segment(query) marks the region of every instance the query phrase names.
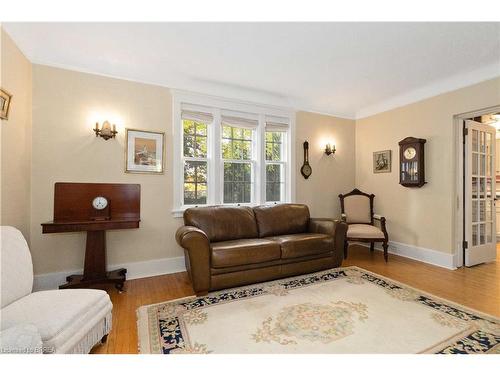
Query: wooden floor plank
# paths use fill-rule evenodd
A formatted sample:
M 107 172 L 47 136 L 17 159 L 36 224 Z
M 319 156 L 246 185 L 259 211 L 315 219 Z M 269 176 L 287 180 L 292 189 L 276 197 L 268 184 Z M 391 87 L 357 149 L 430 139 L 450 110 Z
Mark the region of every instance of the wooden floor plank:
M 461 268 L 457 270 L 449 270 L 394 255 L 389 255 L 389 262 L 384 262 L 382 253 L 378 251 L 371 253 L 368 248 L 353 244 L 349 249 L 349 257 L 344 261 L 343 266 L 354 265 L 401 282 L 435 295 L 492 315 L 500 316 L 500 247 L 497 248 L 497 261 L 468 268 Z M 126 281 L 125 285 L 126 291 L 120 294 L 111 286 L 107 289 L 113 303 L 113 327 L 106 344 L 93 347 L 92 353 L 137 353 L 137 339 L 136 310 L 141 306 L 189 296 L 194 294 L 186 272 Z

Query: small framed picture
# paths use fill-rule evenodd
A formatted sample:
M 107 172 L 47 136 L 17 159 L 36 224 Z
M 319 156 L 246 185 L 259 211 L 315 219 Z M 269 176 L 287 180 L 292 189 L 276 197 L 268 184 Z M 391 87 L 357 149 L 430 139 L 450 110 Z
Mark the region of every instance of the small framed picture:
M 139 173 L 162 174 L 164 170 L 164 132 L 158 132 L 148 131 L 133 129 L 126 129 L 126 160 L 125 173 Z
M 391 172 L 391 162 L 392 164 L 391 155 L 391 150 L 385 150 L 383 151 L 378 151 L 373 153 L 373 172 L 376 173 L 387 173 Z
M 8 120 L 6 119 L 8 119 L 10 104 L 12 96 L 11 94 L 10 94 L 6 91 L 0 88 L 0 119 Z

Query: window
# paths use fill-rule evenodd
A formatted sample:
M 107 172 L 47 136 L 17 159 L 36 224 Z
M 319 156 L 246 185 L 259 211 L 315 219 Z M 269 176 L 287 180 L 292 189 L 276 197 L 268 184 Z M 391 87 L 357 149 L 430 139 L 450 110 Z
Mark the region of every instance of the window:
M 252 200 L 252 184 L 253 186 L 252 172 L 253 168 L 252 163 L 252 156 L 253 130 L 225 125 L 223 125 L 222 130 L 222 143 L 221 141 L 222 150 L 224 190 L 223 191 L 223 203 L 250 203 Z
M 266 202 L 281 202 L 284 195 L 285 188 L 284 171 L 285 167 L 284 154 L 285 154 L 284 145 L 285 138 L 283 132 L 273 131 L 266 131 L 265 136 L 265 153 L 266 175 Z
M 174 196 L 175 205 L 173 213 L 180 214 L 184 208 L 192 206 L 225 204 L 232 205 L 239 204 L 254 205 L 268 203 L 288 202 L 292 199 L 291 166 L 291 143 L 292 117 L 290 113 L 273 108 L 269 109 L 250 105 L 200 97 L 196 100 L 184 100 L 184 95 L 174 96 L 174 173 L 175 177 Z
M 200 114 L 185 111 L 182 114 L 183 148 L 184 188 L 184 197 L 183 201 L 184 205 L 198 205 L 207 203 L 208 161 L 208 124 L 212 122 L 212 116 Z

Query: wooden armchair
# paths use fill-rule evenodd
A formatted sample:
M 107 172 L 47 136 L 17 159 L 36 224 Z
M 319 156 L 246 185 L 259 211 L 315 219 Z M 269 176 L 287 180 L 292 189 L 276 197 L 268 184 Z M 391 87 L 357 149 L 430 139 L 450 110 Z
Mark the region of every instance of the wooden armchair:
M 370 251 L 373 252 L 375 242 L 381 242 L 384 250 L 384 258 L 387 263 L 388 257 L 388 234 L 386 228 L 386 219 L 382 216 L 374 214 L 373 209 L 374 194 L 368 194 L 355 189 L 348 193 L 339 195 L 341 207 L 342 220 L 348 224 L 348 228 L 344 246 L 344 258 L 347 258 L 349 241 L 366 242 L 370 242 Z M 374 225 L 374 220 L 380 221 L 380 228 Z

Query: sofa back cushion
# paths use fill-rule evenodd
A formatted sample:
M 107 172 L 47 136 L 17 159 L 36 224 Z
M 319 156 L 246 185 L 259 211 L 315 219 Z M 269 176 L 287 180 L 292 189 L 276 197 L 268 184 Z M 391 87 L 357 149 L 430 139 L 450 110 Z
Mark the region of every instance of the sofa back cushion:
M 258 238 L 258 232 L 253 209 L 249 207 L 236 207 L 211 206 L 207 207 L 199 207 L 186 209 L 184 213 L 184 221 L 185 225 L 194 226 L 204 231 L 207 235 L 210 241 L 213 242 L 249 238 Z
M 31 256 L 27 243 L 21 232 L 16 228 L 8 226 L 2 226 L 0 229 L 0 256 L 1 260 L 0 281 L 1 289 L 0 293 L 1 299 L 1 308 L 2 308 L 23 297 L 31 293 L 33 285 L 33 268 Z
M 286 234 L 302 233 L 306 232 L 309 224 L 310 216 L 309 210 L 307 206 L 302 204 L 281 204 L 277 205 L 270 205 L 254 207 L 254 211 L 257 223 L 259 233 L 259 237 L 265 237 Z

